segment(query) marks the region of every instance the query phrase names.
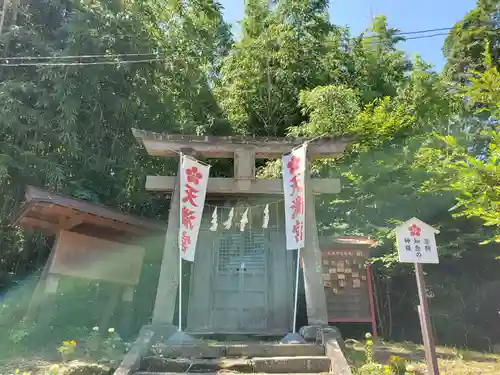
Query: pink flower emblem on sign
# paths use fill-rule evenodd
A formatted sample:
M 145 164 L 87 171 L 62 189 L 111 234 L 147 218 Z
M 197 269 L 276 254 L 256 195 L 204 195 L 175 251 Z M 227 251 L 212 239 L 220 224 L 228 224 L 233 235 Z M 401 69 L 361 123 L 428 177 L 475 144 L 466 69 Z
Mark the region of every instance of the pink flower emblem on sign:
M 409 227 L 408 226 L 409 233 L 410 231 L 410 236 L 414 237 L 415 236 L 420 236 L 421 232 L 421 228 L 419 227 L 415 224 L 414 224 Z
M 191 168 L 186 170 L 186 174 L 187 180 L 189 183 L 193 183 L 194 185 L 198 185 L 199 182 L 202 178 L 202 174 L 199 172 L 197 167 L 193 167 Z
M 292 175 L 294 175 L 296 171 L 300 168 L 300 158 L 294 155 L 292 155 L 290 160 L 287 164 L 287 168 L 289 169 L 289 173 Z

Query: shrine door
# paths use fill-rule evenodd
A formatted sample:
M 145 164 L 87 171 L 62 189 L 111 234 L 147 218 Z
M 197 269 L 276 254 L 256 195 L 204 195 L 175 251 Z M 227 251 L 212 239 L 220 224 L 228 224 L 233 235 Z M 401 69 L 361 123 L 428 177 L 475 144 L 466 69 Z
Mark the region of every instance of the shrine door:
M 212 261 L 205 263 L 205 268 L 210 264 L 209 268 L 200 272 L 210 274 L 204 283 L 200 276 L 195 274 L 192 280 L 200 280 L 190 285 L 198 291 L 205 290 L 209 297 L 204 299 L 208 303 L 207 320 L 198 318 L 198 322 L 188 321 L 188 326 L 193 328 L 203 322 L 206 329 L 213 333 L 258 334 L 279 334 L 288 332 L 293 309 L 293 267 L 288 256 L 290 252 L 277 242 L 275 234 L 267 232 L 261 233 L 235 231 L 217 234 L 211 242 L 213 248 L 205 253 L 212 253 Z M 196 307 L 204 311 L 199 302 L 190 297 L 190 311 Z M 196 258 L 194 272 L 198 273 L 202 266 Z M 198 247 L 196 257 L 204 250 Z M 193 295 L 199 294 L 193 290 Z

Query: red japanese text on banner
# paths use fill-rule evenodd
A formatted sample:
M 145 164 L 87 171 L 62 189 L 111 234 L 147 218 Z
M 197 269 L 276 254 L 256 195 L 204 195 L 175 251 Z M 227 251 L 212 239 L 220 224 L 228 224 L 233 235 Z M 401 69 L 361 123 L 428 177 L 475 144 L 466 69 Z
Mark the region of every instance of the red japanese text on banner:
M 182 154 L 181 158 L 180 181 L 180 219 L 179 242 L 180 256 L 187 261 L 194 261 L 197 240 L 204 206 L 210 167 L 200 163 L 196 160 Z
M 286 234 L 286 246 L 287 250 L 299 249 L 304 247 L 305 239 L 304 233 L 305 227 L 305 178 L 306 164 L 307 146 L 305 144 L 282 157 L 282 169 L 284 189 L 285 220 Z

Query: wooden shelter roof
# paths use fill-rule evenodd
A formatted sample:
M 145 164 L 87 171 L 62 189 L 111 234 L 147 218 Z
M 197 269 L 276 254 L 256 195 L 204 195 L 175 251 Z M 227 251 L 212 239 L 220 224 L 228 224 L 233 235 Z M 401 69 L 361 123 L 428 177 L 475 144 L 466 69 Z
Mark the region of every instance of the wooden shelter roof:
M 153 156 L 173 157 L 183 150 L 194 150 L 196 155 L 209 158 L 233 158 L 235 153 L 242 149 L 254 151 L 256 159 L 267 159 L 278 158 L 304 143 L 309 138 L 259 137 L 231 136 L 199 136 L 158 133 L 136 129 L 132 129 L 133 134 L 140 144 L 144 145 L 148 153 Z M 311 159 L 324 158 L 329 158 L 343 154 L 348 143 L 348 139 L 327 136 L 311 140 L 308 147 L 308 154 Z
M 142 236 L 165 232 L 167 225 L 159 221 L 143 218 L 123 213 L 101 205 L 57 194 L 28 185 L 25 195 L 25 202 L 13 220 L 13 224 L 25 228 L 35 228 L 51 233 L 56 233 L 61 230 L 69 230 L 83 233 L 88 232 L 100 233 L 106 237 L 118 237 L 122 236 L 131 237 Z
M 376 241 L 368 238 L 367 237 L 357 236 L 340 236 L 338 237 L 334 237 L 333 240 L 334 242 L 349 245 L 361 245 L 372 246 L 376 244 Z
M 324 250 L 332 248 L 358 248 L 369 249 L 376 244 L 376 241 L 366 237 L 358 236 L 336 236 L 338 237 L 330 236 L 319 236 L 320 247 Z

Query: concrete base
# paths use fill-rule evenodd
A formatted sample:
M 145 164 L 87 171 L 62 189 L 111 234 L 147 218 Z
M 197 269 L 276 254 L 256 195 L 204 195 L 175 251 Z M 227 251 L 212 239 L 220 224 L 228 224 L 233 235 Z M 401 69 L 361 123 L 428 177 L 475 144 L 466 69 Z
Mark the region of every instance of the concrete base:
M 192 344 L 196 342 L 196 340 L 183 331 L 177 331 L 166 340 L 166 343 L 173 345 L 181 345 Z
M 280 343 L 285 344 L 306 344 L 306 342 L 302 336 L 300 334 L 296 333 L 288 333 L 287 335 L 283 337 L 280 341 Z
M 163 343 L 157 346 L 163 358 L 235 358 L 242 357 L 246 358 L 261 357 L 280 357 L 303 356 L 325 356 L 325 351 L 323 346 L 312 344 L 256 343 L 226 344 L 222 343 L 210 344 L 204 342 L 200 341 L 194 344 L 175 345 Z
M 177 373 L 219 373 L 223 372 L 230 373 L 270 373 L 274 374 L 305 373 L 328 373 L 331 365 L 331 361 L 329 357 L 323 356 L 307 356 L 303 357 L 294 356 L 290 357 L 270 357 L 236 358 L 202 359 L 192 358 L 179 358 L 173 359 L 154 357 L 144 358 L 141 362 L 140 372 L 146 370 L 150 372 Z
M 164 342 L 178 330 L 179 329 L 175 326 L 171 324 L 167 323 L 154 323 L 149 325 L 145 325 L 141 330 L 144 330 L 153 331 L 155 335 L 155 341 L 162 342 Z
M 329 333 L 331 337 L 336 337 L 338 340 L 343 341 L 340 332 L 337 328 L 333 326 L 323 325 L 311 325 L 305 326 L 300 328 L 299 331 L 300 335 L 304 338 L 306 342 L 321 342 L 321 336 L 322 332 Z

